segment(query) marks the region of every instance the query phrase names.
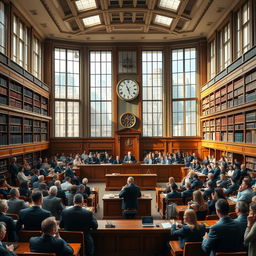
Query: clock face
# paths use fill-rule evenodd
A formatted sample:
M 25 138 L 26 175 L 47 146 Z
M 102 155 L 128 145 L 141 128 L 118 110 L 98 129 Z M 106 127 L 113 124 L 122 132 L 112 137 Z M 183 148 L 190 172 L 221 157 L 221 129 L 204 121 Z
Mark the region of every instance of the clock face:
M 136 123 L 136 116 L 134 114 L 130 113 L 126 113 L 122 114 L 120 118 L 120 122 L 121 126 L 125 128 L 129 128 L 133 127 Z
M 139 86 L 138 84 L 135 80 L 125 79 L 119 82 L 117 86 L 117 93 L 120 98 L 127 101 L 130 101 L 136 98 L 139 94 Z

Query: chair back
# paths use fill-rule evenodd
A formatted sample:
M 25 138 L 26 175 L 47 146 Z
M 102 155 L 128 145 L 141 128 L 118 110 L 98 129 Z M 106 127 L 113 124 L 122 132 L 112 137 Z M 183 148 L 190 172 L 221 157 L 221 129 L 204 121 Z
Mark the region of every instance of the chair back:
M 202 250 L 202 246 L 201 248 L 202 243 L 200 242 L 186 242 L 184 248 L 183 252 L 183 256 L 208 256 L 208 254 Z
M 19 242 L 29 242 L 29 239 L 32 237 L 41 236 L 42 232 L 43 231 L 38 230 L 34 231 L 36 230 L 21 230 L 18 232 Z
M 80 255 L 85 255 L 85 250 L 84 233 L 81 231 L 69 231 L 59 230 L 60 237 L 68 243 L 79 243 L 81 244 Z
M 219 219 L 218 215 L 214 214 L 212 215 L 208 215 L 206 216 L 206 220 L 218 220 Z
M 12 218 L 14 220 L 18 220 L 19 219 L 19 215 L 18 214 L 6 213 L 6 216 L 8 216 Z
M 248 254 L 248 253 L 244 251 L 245 252 L 228 252 L 230 253 L 226 252 L 218 252 L 217 251 L 216 256 L 247 256 Z
M 56 256 L 56 254 L 54 253 L 42 253 L 28 252 L 24 252 L 24 255 L 29 256 Z
M 170 198 L 166 200 L 166 204 L 168 205 L 170 203 L 174 203 L 178 205 L 183 205 L 183 198 Z

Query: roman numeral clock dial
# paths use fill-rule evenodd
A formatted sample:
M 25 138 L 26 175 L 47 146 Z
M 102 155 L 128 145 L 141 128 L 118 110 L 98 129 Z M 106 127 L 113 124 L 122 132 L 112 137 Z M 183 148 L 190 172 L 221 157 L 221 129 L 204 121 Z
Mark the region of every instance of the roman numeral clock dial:
M 136 98 L 139 94 L 139 86 L 137 82 L 137 81 L 129 79 L 125 79 L 120 81 L 119 82 L 117 85 L 117 93 L 120 99 L 127 101 L 131 101 Z

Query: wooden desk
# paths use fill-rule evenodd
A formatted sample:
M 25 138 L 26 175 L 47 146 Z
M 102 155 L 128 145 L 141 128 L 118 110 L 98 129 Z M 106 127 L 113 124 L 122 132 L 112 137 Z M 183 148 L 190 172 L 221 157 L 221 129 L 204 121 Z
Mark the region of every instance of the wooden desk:
M 107 174 L 105 175 L 106 181 L 106 189 L 104 190 L 121 190 L 123 186 L 127 183 L 127 179 L 130 175 L 131 176 L 134 178 L 134 183 L 142 189 L 140 190 L 153 189 L 154 189 L 156 185 L 157 179 L 157 175 L 155 174 Z
M 29 243 L 27 242 L 20 242 L 19 244 L 18 242 L 18 247 L 15 251 L 16 254 L 19 255 L 26 255 L 26 252 L 30 252 Z M 81 249 L 81 244 L 79 243 L 69 243 L 69 244 L 73 249 L 74 251 L 73 256 L 77 256 L 79 255 L 80 247 Z
M 121 256 L 119 255 L 126 256 L 136 255 L 145 256 L 153 256 L 163 248 L 166 247 L 169 238 L 170 229 L 163 229 L 160 223 L 163 221 L 159 220 L 155 220 L 154 223 L 159 225 L 159 227 L 141 227 L 141 220 L 112 220 L 111 223 L 115 225 L 115 228 L 105 228 L 106 220 L 98 220 L 98 230 L 92 231 L 94 239 L 95 245 L 95 256 Z
M 181 182 L 181 181 L 185 175 L 185 171 L 181 168 L 185 165 L 177 164 L 164 165 L 158 164 L 152 165 L 148 165 L 138 163 L 134 164 L 121 164 L 117 165 L 113 164 L 83 164 L 78 166 L 76 170 L 76 175 L 82 178 L 87 177 L 90 182 L 105 182 L 105 175 L 113 173 L 130 174 L 147 174 L 145 173 L 157 174 L 157 182 L 168 182 L 168 177 L 174 177 L 176 182 Z
M 156 207 L 158 212 L 159 210 L 159 206 L 160 196 L 165 190 L 165 188 L 159 187 L 155 187 L 156 197 Z
M 122 210 L 122 199 L 117 196 L 116 194 L 114 198 L 110 198 L 109 195 L 104 195 L 103 198 L 103 219 L 123 219 Z M 136 218 L 140 218 L 143 216 L 151 216 L 151 202 L 152 198 L 149 194 L 148 196 L 143 196 L 140 198 L 138 198 L 138 212 L 136 216 Z
M 95 194 L 95 198 L 96 212 L 99 205 L 99 187 L 92 187 L 91 189 L 91 193 L 94 194 Z

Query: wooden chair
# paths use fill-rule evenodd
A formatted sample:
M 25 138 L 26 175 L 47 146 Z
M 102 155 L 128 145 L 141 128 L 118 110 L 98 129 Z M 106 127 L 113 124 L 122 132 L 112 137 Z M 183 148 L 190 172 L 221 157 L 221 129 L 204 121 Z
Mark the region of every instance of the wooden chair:
M 60 237 L 68 243 L 80 243 L 81 245 L 80 254 L 81 256 L 85 255 L 85 250 L 84 233 L 81 231 L 69 231 L 59 230 Z
M 228 252 L 230 253 L 224 252 L 218 252 L 217 251 L 216 256 L 246 256 L 249 254 L 246 252 Z
M 18 214 L 6 213 L 6 215 L 10 217 L 14 220 L 18 220 L 19 219 L 19 215 Z
M 218 215 L 214 214 L 212 215 L 208 215 L 206 216 L 206 220 L 218 220 L 219 219 Z
M 174 203 L 178 205 L 183 205 L 183 198 L 170 198 L 166 200 L 166 204 L 168 205 L 170 203 Z
M 24 252 L 24 255 L 31 256 L 56 256 L 56 254 L 54 253 L 42 253 L 28 252 Z
M 170 248 L 170 254 L 168 255 L 173 256 L 182 256 L 183 254 L 183 250 L 180 246 L 179 241 L 171 241 L 169 242 Z
M 42 233 L 43 232 L 39 230 L 33 231 L 35 230 L 21 230 L 18 232 L 19 242 L 28 242 L 31 237 L 40 236 Z
M 184 248 L 183 252 L 183 256 L 207 256 L 208 254 L 202 250 L 201 245 L 203 244 L 200 242 L 186 242 Z

